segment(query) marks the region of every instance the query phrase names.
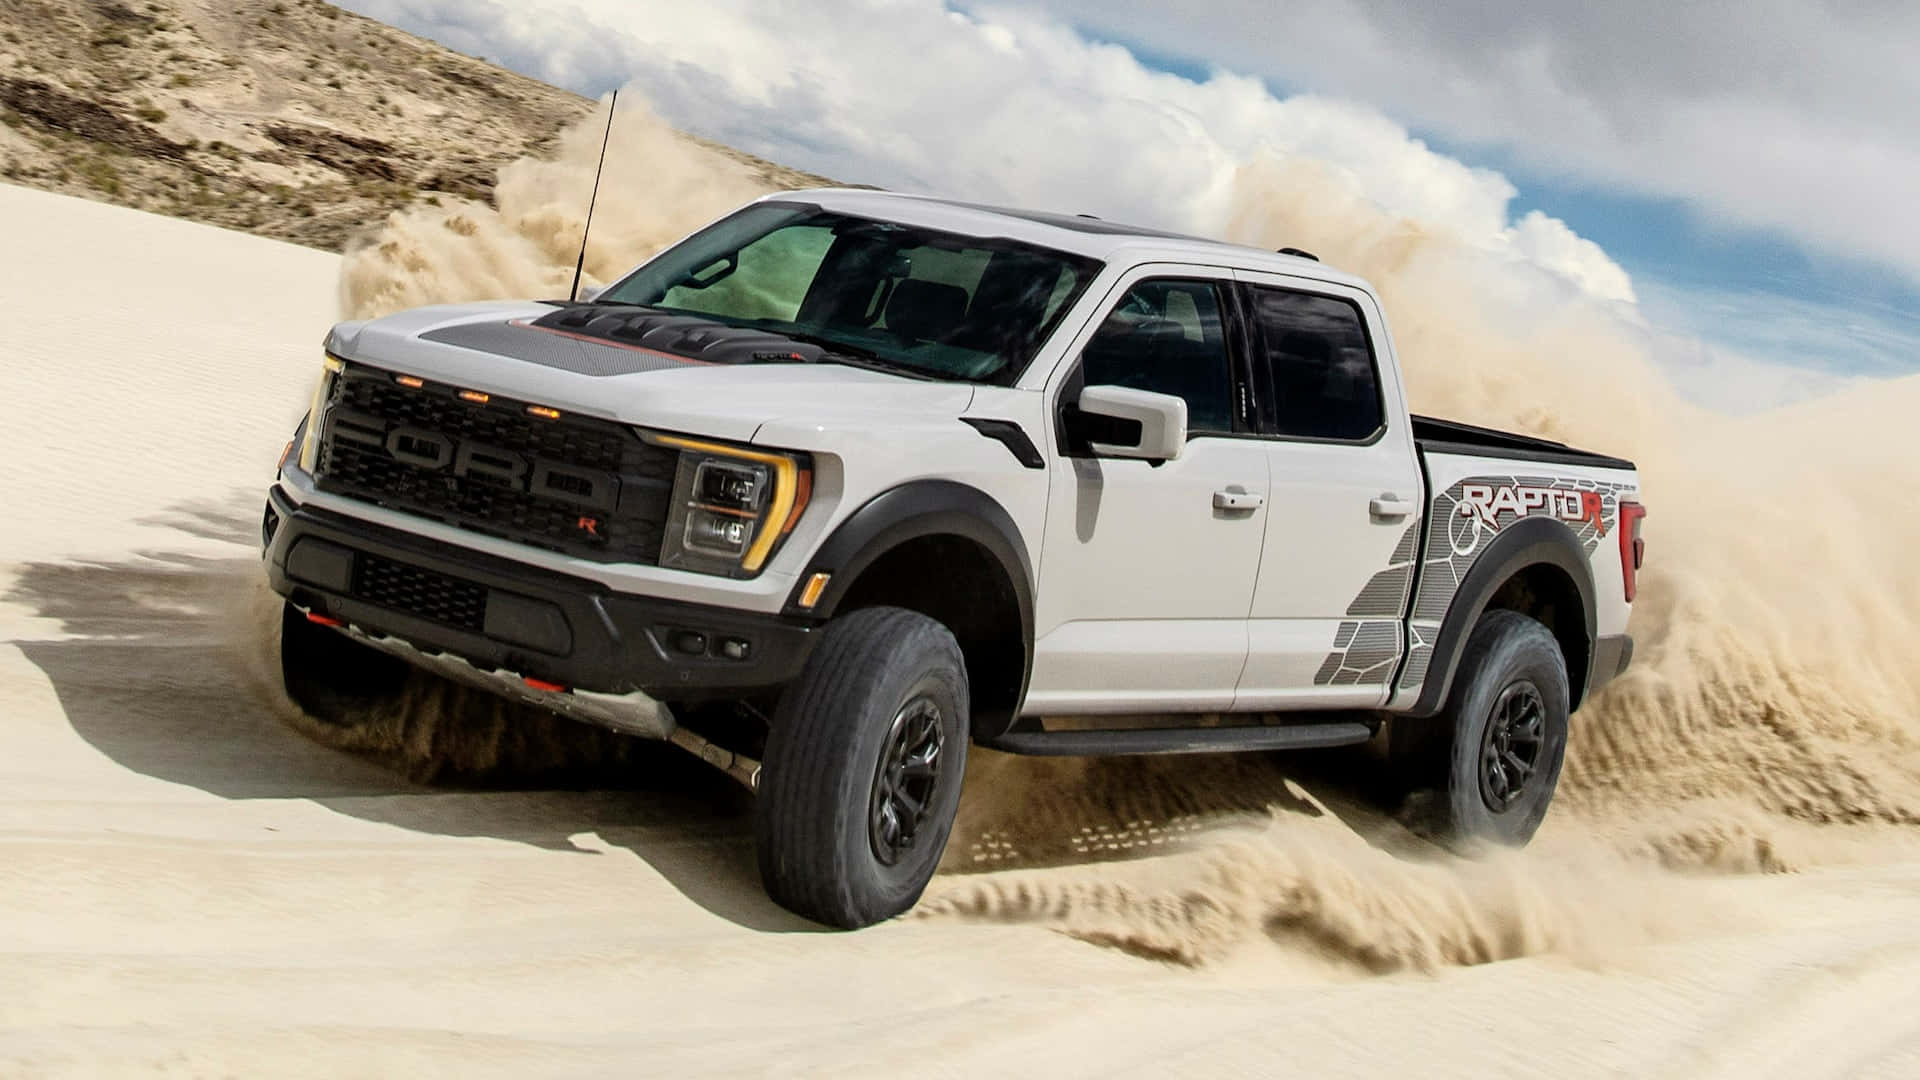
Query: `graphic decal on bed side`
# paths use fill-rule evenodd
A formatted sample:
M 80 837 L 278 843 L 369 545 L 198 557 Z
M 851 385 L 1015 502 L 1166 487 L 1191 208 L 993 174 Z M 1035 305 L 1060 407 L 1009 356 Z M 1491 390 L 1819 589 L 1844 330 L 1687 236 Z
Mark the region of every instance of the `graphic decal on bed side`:
M 1350 605 L 1329 654 L 1315 675 L 1315 685 L 1362 685 L 1388 682 L 1399 653 L 1399 619 L 1411 588 L 1419 587 L 1410 622 L 1407 664 L 1398 686 L 1414 690 L 1424 683 L 1441 624 L 1468 570 L 1500 531 L 1523 517 L 1551 516 L 1567 524 L 1589 558 L 1617 521 L 1620 494 L 1638 490 L 1634 485 L 1582 479 L 1507 475 L 1467 477 L 1435 496 L 1428 516 L 1428 542 L 1416 576 L 1415 549 L 1418 543 L 1418 523 L 1409 527 L 1392 555 L 1390 565 L 1374 576 Z
M 1407 665 L 1398 683 L 1400 690 L 1416 690 L 1424 683 L 1442 623 L 1464 578 L 1478 557 L 1502 530 L 1523 517 L 1551 516 L 1567 524 L 1589 559 L 1617 522 L 1620 495 L 1637 491 L 1637 485 L 1584 479 L 1507 475 L 1466 477 L 1434 497 L 1429 513 L 1429 533 L 1409 629 L 1411 638 Z

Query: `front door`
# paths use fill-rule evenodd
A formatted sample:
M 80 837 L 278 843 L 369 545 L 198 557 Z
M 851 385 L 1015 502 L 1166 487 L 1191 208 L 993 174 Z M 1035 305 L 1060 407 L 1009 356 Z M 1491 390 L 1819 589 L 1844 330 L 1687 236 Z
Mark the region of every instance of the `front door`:
M 1400 388 L 1377 308 L 1367 294 L 1356 289 L 1276 275 L 1242 272 L 1242 297 L 1252 333 L 1251 380 L 1270 465 L 1270 519 L 1249 619 L 1249 656 L 1234 707 L 1238 710 L 1382 706 L 1403 649 L 1405 607 L 1417 568 L 1422 483 Z
M 1242 416 L 1241 370 L 1225 317 L 1234 284 L 1228 274 L 1209 279 L 1184 268 L 1175 276 L 1158 276 L 1148 267 L 1135 271 L 1115 287 L 1107 315 L 1076 344 L 1081 354 L 1048 389 L 1059 406 L 1069 406 L 1084 385 L 1118 385 L 1180 396 L 1187 401 L 1189 438 L 1179 458 L 1161 463 L 1095 457 L 1063 436 L 1060 407 L 1054 410 L 1049 503 L 1037 594 L 1035 661 L 1024 711 L 1029 714 L 1227 710 L 1231 705 L 1247 652 L 1246 622 L 1267 522 L 1268 447 L 1249 435 L 1250 417 Z

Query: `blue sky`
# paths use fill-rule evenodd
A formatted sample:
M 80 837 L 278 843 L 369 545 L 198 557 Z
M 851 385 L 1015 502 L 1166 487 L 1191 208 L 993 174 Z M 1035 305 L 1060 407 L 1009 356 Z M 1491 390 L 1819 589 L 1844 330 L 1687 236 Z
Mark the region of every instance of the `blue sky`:
M 1920 170 L 1920 78 L 1909 61 L 1920 15 L 1868 7 L 1837 14 L 1788 0 L 1702 0 L 1686 5 L 1624 0 L 1601 13 L 1579 0 L 1448 0 L 1412 6 L 1341 0 L 1219 0 L 1205 6 L 1149 0 L 1006 0 L 962 7 L 929 0 L 801 6 L 765 0 L 713 0 L 685 7 L 612 0 L 353 0 L 348 6 L 588 95 L 630 85 L 672 124 L 796 166 L 848 179 L 985 199 L 1079 208 L 1207 231 L 1224 218 L 1220 198 L 1232 169 L 1266 153 L 1324 164 L 1385 212 L 1456 233 L 1471 246 L 1515 252 L 1606 301 L 1624 300 L 1663 337 L 1680 341 L 1675 381 L 1695 399 L 1740 412 L 1832 388 L 1850 376 L 1884 377 L 1920 371 L 1920 206 L 1906 189 Z
M 1777 233 L 1710 221 L 1682 200 L 1599 191 L 1562 178 L 1538 178 L 1497 150 L 1455 147 L 1427 135 L 1438 150 L 1502 171 L 1517 186 L 1516 212 L 1537 209 L 1562 220 L 1599 245 L 1639 283 L 1641 305 L 1655 323 L 1727 345 L 1761 360 L 1843 374 L 1883 377 L 1920 372 L 1920 289 L 1898 272 L 1866 261 L 1815 253 Z

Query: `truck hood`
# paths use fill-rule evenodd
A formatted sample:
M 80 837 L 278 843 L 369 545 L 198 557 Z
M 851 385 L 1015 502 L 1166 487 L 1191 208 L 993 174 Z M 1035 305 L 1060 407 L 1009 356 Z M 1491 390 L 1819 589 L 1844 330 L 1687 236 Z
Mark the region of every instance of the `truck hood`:
M 829 362 L 758 359 L 797 355 L 816 359 L 821 351 L 776 336 L 670 318 L 665 336 L 648 328 L 629 343 L 552 326 L 553 305 L 525 301 L 424 307 L 373 321 L 341 323 L 328 335 L 327 350 L 348 361 L 623 423 L 745 441 L 769 421 L 892 423 L 958 418 L 974 396 L 971 384 L 922 380 Z M 547 317 L 549 326 L 529 325 Z

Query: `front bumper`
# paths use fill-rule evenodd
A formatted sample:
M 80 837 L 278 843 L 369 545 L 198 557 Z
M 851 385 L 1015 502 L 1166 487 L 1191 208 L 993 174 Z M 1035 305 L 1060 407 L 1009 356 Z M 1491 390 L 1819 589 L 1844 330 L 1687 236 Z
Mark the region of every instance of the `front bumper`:
M 465 549 L 453 548 L 317 507 L 296 505 L 278 486 L 270 490 L 263 528 L 266 567 L 272 588 L 301 608 L 339 622 L 362 638 L 425 666 L 444 667 L 409 655 L 401 642 L 425 658 L 447 655 L 482 673 L 501 672 L 596 695 L 641 695 L 672 702 L 741 698 L 782 686 L 798 674 L 813 646 L 817 623 L 612 591 L 597 583 Z

